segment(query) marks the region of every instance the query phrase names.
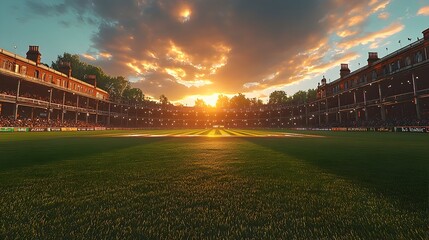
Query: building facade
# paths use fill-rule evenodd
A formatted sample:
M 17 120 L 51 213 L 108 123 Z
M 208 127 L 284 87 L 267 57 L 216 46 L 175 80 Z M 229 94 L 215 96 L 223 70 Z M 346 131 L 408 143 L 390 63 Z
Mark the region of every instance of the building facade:
M 30 46 L 26 58 L 0 49 L 0 117 L 20 121 L 41 121 L 46 125 L 72 126 L 74 124 L 91 124 L 105 126 L 145 128 L 206 128 L 216 126 L 243 128 L 285 128 L 308 127 L 360 127 L 429 125 L 429 29 L 422 32 L 424 37 L 380 59 L 375 52 L 369 52 L 367 65 L 353 72 L 349 68 L 347 64 L 340 64 L 340 78 L 328 83 L 324 77 L 317 87 L 317 99 L 300 105 L 266 106 L 255 109 L 201 109 L 193 107 L 184 107 L 153 105 L 131 105 L 110 101 L 108 92 L 96 87 L 96 79 L 91 75 L 84 81 L 73 78 L 70 64 L 62 63 L 60 72 L 41 64 L 41 56 L 38 46 Z

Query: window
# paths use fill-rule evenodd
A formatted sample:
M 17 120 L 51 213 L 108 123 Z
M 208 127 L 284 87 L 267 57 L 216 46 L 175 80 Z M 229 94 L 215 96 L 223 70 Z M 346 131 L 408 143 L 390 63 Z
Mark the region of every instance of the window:
M 383 67 L 383 75 L 387 75 L 389 73 L 388 68 L 386 65 L 384 66 Z
M 400 60 L 398 60 L 397 63 L 397 69 L 400 69 L 401 67 Z
M 48 82 L 53 83 L 54 85 L 53 76 L 52 75 L 48 75 Z
M 27 73 L 27 67 L 26 66 L 22 66 L 21 69 L 21 74 L 26 75 Z
M 45 80 L 46 76 L 46 74 L 44 73 L 42 73 L 42 80 Z
M 405 61 L 405 65 L 408 66 L 412 65 L 411 64 L 411 60 L 410 57 L 407 57 Z
M 375 69 L 372 73 L 372 79 L 373 81 L 377 79 L 377 73 Z
M 20 66 L 17 64 L 15 64 L 15 70 L 14 68 L 15 73 L 19 73 Z
M 3 68 L 10 71 L 14 70 L 13 67 L 13 66 L 12 62 L 5 60 L 3 63 Z
M 416 53 L 415 58 L 415 62 L 418 63 L 423 61 L 423 55 L 421 51 L 420 51 Z
M 391 72 L 395 72 L 397 70 L 396 65 L 397 67 L 396 63 L 394 63 L 392 62 L 389 66 L 390 73 Z
M 39 78 L 39 71 L 37 70 L 35 70 L 34 75 L 35 78 Z

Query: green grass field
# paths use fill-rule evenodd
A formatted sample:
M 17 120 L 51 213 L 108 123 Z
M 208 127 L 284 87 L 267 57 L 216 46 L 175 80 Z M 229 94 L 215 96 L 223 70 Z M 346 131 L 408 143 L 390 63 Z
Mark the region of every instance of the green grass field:
M 296 132 L 276 132 L 219 129 L 215 130 L 173 130 L 54 133 L 0 133 L 0 239 L 68 239 L 72 238 L 119 239 L 236 238 L 329 239 L 428 239 L 429 135 L 400 133 Z

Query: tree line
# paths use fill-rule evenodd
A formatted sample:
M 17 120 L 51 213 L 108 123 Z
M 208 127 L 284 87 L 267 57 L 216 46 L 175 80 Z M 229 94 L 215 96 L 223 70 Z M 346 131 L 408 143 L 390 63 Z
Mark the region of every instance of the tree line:
M 55 62 L 52 62 L 52 68 L 60 72 L 61 64 L 66 63 L 70 63 L 72 70 L 72 76 L 77 79 L 84 81 L 86 81 L 86 76 L 91 75 L 96 75 L 97 87 L 106 91 L 109 93 L 110 97 L 113 101 L 117 101 L 126 102 L 132 104 L 136 104 L 145 102 L 145 96 L 140 88 L 132 88 L 130 82 L 126 78 L 122 76 L 118 76 L 114 77 L 108 75 L 99 67 L 94 66 L 81 61 L 79 55 L 75 54 L 73 55 L 69 53 L 65 53 L 61 56 L 60 54 L 57 58 Z
M 98 87 L 108 92 L 112 101 L 119 101 L 131 104 L 140 104 L 144 103 L 150 105 L 160 104 L 164 106 L 172 104 L 164 94 L 159 97 L 159 102 L 151 101 L 145 98 L 145 96 L 141 89 L 137 88 L 132 88 L 129 80 L 122 76 L 113 77 L 108 75 L 99 67 L 94 66 L 81 61 L 79 55 L 75 54 L 65 53 L 63 55 L 59 55 L 56 60 L 50 67 L 60 72 L 61 64 L 66 62 L 71 64 L 72 72 L 72 77 L 85 81 L 87 75 L 96 75 L 97 87 Z M 272 92 L 269 97 L 268 105 L 273 106 L 298 105 L 316 100 L 316 89 L 310 89 L 307 91 L 299 91 L 289 97 L 285 91 L 279 90 Z M 215 107 L 224 109 L 231 108 L 237 109 L 252 108 L 256 108 L 264 106 L 263 100 L 256 98 L 247 98 L 243 93 L 239 93 L 230 98 L 224 95 L 219 95 Z M 195 103 L 195 107 L 200 108 L 210 107 L 202 99 L 196 99 Z

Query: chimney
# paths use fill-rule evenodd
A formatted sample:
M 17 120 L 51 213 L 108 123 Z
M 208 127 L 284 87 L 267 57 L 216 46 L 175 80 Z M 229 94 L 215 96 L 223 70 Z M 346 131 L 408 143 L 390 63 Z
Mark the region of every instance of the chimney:
M 368 61 L 368 65 L 370 66 L 375 62 L 379 60 L 378 55 L 378 53 L 376 52 L 371 52 L 367 53 L 369 54 L 368 60 L 366 61 Z
M 96 75 L 85 75 L 85 82 L 86 82 L 92 85 L 96 88 L 97 87 L 96 80 Z
M 27 53 L 26 52 L 27 58 L 27 59 L 31 60 L 35 62 L 37 63 L 35 64 L 40 64 L 41 60 L 41 55 L 39 51 L 39 46 L 29 46 L 29 49 Z
M 59 69 L 59 71 L 65 74 L 70 78 L 72 75 L 72 71 L 70 62 L 60 62 Z
M 341 64 L 340 74 L 341 78 L 343 78 L 350 74 L 351 71 L 350 70 L 348 66 L 348 64 Z
M 429 40 L 429 28 L 427 29 L 422 32 L 424 37 L 424 40 L 427 41 Z

